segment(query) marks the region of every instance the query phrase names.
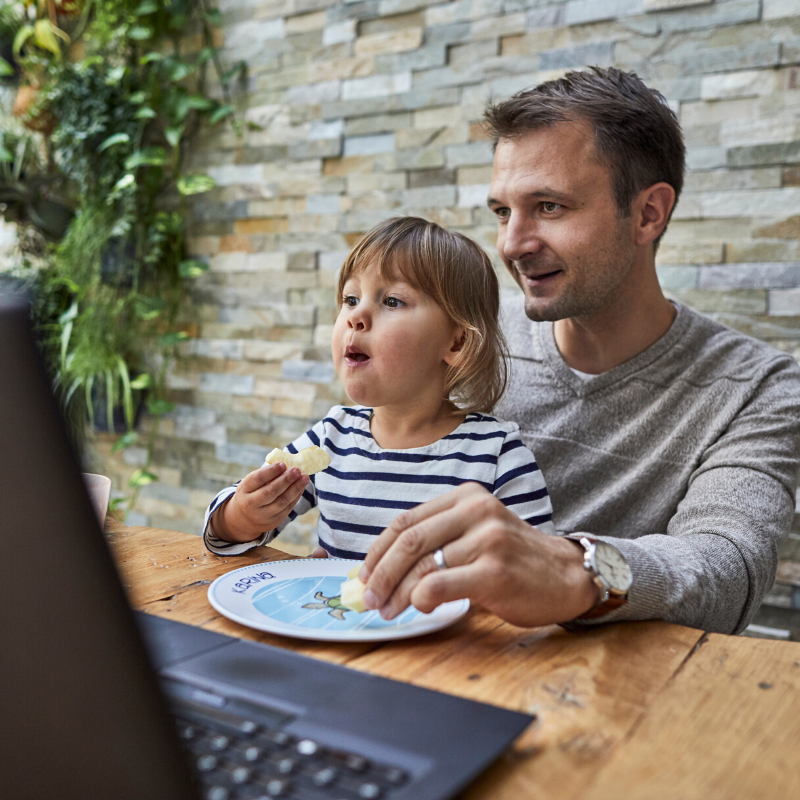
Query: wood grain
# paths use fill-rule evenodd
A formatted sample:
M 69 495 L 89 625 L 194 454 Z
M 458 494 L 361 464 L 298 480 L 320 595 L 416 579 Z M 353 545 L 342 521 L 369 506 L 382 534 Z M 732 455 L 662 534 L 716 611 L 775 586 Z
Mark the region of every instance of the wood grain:
M 428 637 L 411 646 L 393 643 L 350 662 L 349 666 L 433 689 L 537 715 L 537 721 L 517 741 L 511 752 L 464 797 L 517 800 L 526 797 L 577 798 L 648 708 L 651 698 L 667 683 L 701 637 L 703 632 L 659 622 L 613 626 L 573 635 L 555 626 L 531 630 L 516 628 L 477 608 L 464 633 L 448 638 Z
M 713 797 L 729 800 L 753 800 L 757 798 L 796 800 L 800 795 L 800 643 L 743 638 L 711 634 L 658 696 L 628 742 L 615 753 L 583 798 L 590 800 L 625 798 L 629 800 L 706 800 Z
M 261 641 L 393 679 L 537 715 L 536 722 L 517 740 L 512 749 L 462 795 L 463 800 L 520 800 L 531 797 L 565 800 L 640 800 L 730 798 L 798 798 L 800 790 L 800 644 L 715 635 L 663 622 L 624 623 L 573 635 L 556 626 L 533 629 L 519 629 L 476 607 L 456 625 L 426 637 L 381 644 L 323 643 L 284 638 L 245 628 L 219 615 L 207 602 L 208 583 L 233 568 L 292 557 L 266 546 L 237 557 L 218 557 L 206 551 L 200 538 L 169 531 L 111 525 L 106 533 L 133 606 L 141 610 L 238 637 Z

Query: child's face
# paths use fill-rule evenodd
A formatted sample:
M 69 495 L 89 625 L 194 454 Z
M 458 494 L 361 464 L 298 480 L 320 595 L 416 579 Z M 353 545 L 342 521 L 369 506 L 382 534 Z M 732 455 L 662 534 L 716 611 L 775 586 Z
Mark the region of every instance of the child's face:
M 376 268 L 368 267 L 350 277 L 344 287 L 342 306 L 334 327 L 332 342 L 333 360 L 348 396 L 356 403 L 372 407 L 415 405 L 429 398 L 432 403 L 441 400 L 447 366 L 455 358 L 460 347 L 462 332 L 456 328 L 441 308 L 429 297 L 404 281 L 399 274 L 382 278 Z

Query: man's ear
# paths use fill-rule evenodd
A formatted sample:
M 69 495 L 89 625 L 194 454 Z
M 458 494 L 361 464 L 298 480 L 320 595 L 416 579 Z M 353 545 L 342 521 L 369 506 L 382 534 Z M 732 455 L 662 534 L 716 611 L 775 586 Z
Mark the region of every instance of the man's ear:
M 464 347 L 466 340 L 466 330 L 463 328 L 456 328 L 451 339 L 451 345 L 449 350 L 443 359 L 448 365 L 452 364 L 458 354 Z
M 675 203 L 675 190 L 671 185 L 661 182 L 651 186 L 641 192 L 634 203 L 634 207 L 636 219 L 635 244 L 644 245 L 654 241 L 663 231 L 667 224 L 670 214 Z

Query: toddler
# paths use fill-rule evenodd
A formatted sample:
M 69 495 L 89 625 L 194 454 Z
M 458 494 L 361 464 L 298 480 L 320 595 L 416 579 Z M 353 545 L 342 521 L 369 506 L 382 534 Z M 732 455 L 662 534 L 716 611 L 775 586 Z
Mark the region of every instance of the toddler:
M 271 541 L 292 520 L 315 506 L 319 507 L 318 543 L 331 556 L 362 560 L 374 538 L 402 511 L 432 499 L 469 480 L 481 484 L 521 518 L 546 533 L 554 533 L 551 506 L 543 477 L 530 451 L 522 444 L 517 423 L 501 421 L 487 414 L 503 393 L 506 380 L 505 344 L 498 325 L 499 287 L 489 256 L 469 238 L 416 217 L 388 219 L 368 232 L 349 254 L 340 273 L 337 298 L 340 310 L 332 335 L 332 359 L 347 394 L 357 405 L 332 407 L 327 416 L 286 448 L 291 454 L 315 444 L 331 455 L 331 465 L 310 478 L 281 464 L 263 466 L 216 496 L 206 513 L 204 540 L 214 553 L 232 555 Z

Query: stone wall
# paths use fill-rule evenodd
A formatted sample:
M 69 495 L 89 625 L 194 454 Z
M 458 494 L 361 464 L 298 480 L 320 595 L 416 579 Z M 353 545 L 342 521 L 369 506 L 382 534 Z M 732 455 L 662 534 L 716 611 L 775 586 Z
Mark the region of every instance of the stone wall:
M 792 353 L 800 352 L 800 6 L 799 0 L 460 0 L 444 4 L 435 0 L 222 0 L 226 63 L 246 58 L 251 68 L 237 99 L 248 126 L 242 137 L 222 130 L 205 135 L 192 155 L 193 167 L 212 173 L 220 187 L 196 201 L 190 249 L 211 264 L 194 293 L 198 337 L 186 346 L 169 382 L 178 408 L 163 426 L 154 464 L 161 481 L 146 488 L 129 522 L 199 532 L 204 507 L 217 490 L 261 463 L 269 448 L 285 444 L 344 398 L 330 361 L 329 343 L 335 312 L 333 285 L 345 253 L 364 231 L 387 215 L 416 213 L 467 233 L 493 252 L 496 222 L 484 206 L 492 156 L 479 124 L 484 102 L 593 63 L 635 70 L 648 84 L 661 90 L 679 115 L 688 144 L 687 186 L 658 255 L 659 274 L 666 291 L 697 309 Z M 121 486 L 144 457 L 139 448 L 110 456 L 111 438 L 100 436 L 95 446 L 101 468 Z M 306 519 L 283 537 L 299 553 L 309 544 L 312 519 Z M 516 291 L 502 270 L 505 291 Z

